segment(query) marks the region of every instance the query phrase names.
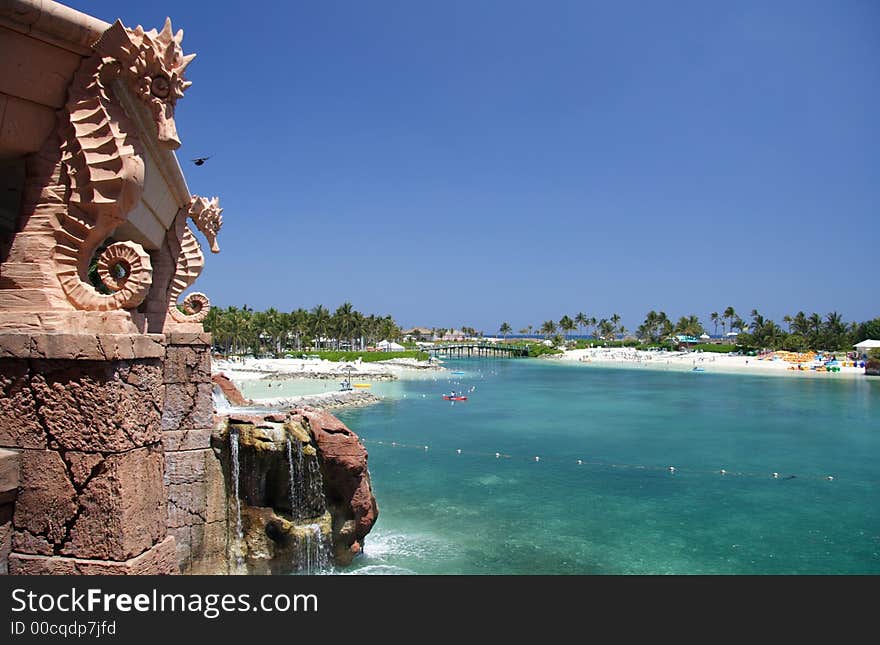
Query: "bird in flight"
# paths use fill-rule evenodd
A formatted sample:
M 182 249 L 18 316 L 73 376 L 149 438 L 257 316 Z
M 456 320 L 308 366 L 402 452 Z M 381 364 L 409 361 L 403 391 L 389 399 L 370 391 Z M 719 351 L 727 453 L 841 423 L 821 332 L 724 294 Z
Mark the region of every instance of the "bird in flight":
M 201 157 L 199 158 L 193 159 L 192 161 L 196 166 L 200 166 L 204 164 L 210 157 Z

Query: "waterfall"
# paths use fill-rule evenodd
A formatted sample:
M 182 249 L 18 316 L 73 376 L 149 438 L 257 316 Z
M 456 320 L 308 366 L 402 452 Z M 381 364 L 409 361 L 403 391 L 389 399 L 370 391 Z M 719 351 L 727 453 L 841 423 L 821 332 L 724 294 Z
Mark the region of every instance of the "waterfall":
M 326 510 L 326 501 L 324 495 L 324 490 L 323 481 L 318 459 L 314 458 L 309 461 L 308 466 L 309 498 L 320 500 L 320 507 L 318 512 L 323 514 Z
M 293 451 L 293 443 L 288 435 L 286 442 L 289 480 L 289 495 L 291 518 L 295 520 L 300 518 L 303 514 L 302 503 L 301 505 L 303 487 L 302 450 L 302 445 L 300 441 L 296 439 L 296 462 L 297 466 L 295 469 Z
M 314 523 L 301 527 L 306 530 L 304 550 L 300 563 L 300 572 L 310 575 L 322 573 L 328 570 L 330 566 L 330 551 L 328 541 L 321 530 L 321 525 Z
M 233 409 L 229 402 L 218 385 L 214 385 L 212 392 L 212 397 L 215 413 L 220 416 L 228 415 Z
M 242 549 L 243 533 L 241 513 L 240 486 L 239 436 L 238 432 L 233 430 L 229 434 L 231 464 L 233 485 L 236 513 L 236 524 L 235 559 L 236 569 L 240 569 L 243 564 Z
M 322 479 L 317 457 L 305 459 L 303 449 L 303 443 L 299 440 L 288 436 L 286 440 L 287 461 L 289 480 L 289 493 L 292 521 L 295 522 L 323 515 L 326 511 Z M 322 531 L 320 523 L 297 524 L 302 536 L 298 550 L 296 568 L 301 574 L 316 574 L 329 570 L 331 562 L 331 551 L 328 537 Z M 318 507 L 314 508 L 317 501 Z

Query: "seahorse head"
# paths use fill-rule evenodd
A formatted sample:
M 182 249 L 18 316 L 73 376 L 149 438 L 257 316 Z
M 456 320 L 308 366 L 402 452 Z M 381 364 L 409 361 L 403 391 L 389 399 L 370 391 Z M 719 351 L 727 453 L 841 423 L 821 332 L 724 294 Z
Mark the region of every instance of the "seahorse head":
M 171 20 L 167 18 L 161 33 L 154 29 L 146 31 L 139 25 L 134 29 L 128 29 L 118 20 L 104 33 L 95 46 L 95 50 L 105 57 L 105 63 L 117 62 L 119 66 L 113 66 L 120 77 L 127 81 L 129 88 L 149 109 L 155 121 L 159 141 L 172 149 L 177 149 L 181 143 L 177 135 L 174 114 L 176 103 L 192 83 L 184 79 L 184 71 L 196 54 L 184 55 L 181 47 L 183 30 L 172 33 Z
M 211 251 L 217 254 L 220 250 L 217 241 L 217 235 L 222 225 L 222 208 L 219 207 L 219 197 L 214 197 L 210 199 L 202 197 L 194 196 L 191 203 L 189 211 L 189 215 L 197 227 L 206 237 L 210 244 Z

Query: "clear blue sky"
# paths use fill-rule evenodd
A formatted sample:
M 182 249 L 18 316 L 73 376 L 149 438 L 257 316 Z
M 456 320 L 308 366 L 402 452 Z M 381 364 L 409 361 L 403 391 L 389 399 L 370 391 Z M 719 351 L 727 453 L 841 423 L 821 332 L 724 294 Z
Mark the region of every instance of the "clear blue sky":
M 198 287 L 218 305 L 293 308 L 350 301 L 364 313 L 391 313 L 402 325 L 473 326 L 492 333 L 504 319 L 517 328 L 580 311 L 602 318 L 617 311 L 632 330 L 650 309 L 664 309 L 671 318 L 695 312 L 708 327 L 708 314 L 732 304 L 743 317 L 754 307 L 780 322 L 785 313 L 838 310 L 850 321 L 880 316 L 876 287 L 880 255 L 880 2 L 729 2 L 383 1 L 242 2 L 159 0 L 140 2 L 70 0 L 67 4 L 103 19 L 160 28 L 166 15 L 185 30 L 184 49 L 199 55 L 187 71 L 193 85 L 178 105 L 179 155 L 193 193 L 220 196 L 224 214 L 220 256 L 210 256 Z M 211 154 L 202 168 L 188 160 Z

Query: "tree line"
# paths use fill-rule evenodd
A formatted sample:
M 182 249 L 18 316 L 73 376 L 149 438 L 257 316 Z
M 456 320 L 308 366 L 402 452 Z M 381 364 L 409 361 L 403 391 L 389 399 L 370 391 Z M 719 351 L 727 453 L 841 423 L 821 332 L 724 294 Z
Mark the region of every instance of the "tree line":
M 785 315 L 782 320 L 787 329 L 762 315 L 756 308 L 752 310 L 748 320 L 744 319 L 730 306 L 720 312 L 712 312 L 708 317 L 717 338 L 719 325 L 724 338 L 731 331 L 737 335 L 727 342 L 744 347 L 798 351 L 809 349 L 848 350 L 855 344 L 869 338 L 880 339 L 880 318 L 862 322 L 846 322 L 838 312 L 830 312 L 824 316 L 814 312 L 808 315 L 803 310 L 793 315 Z M 573 316 L 563 315 L 559 321 L 547 320 L 537 327 L 530 325 L 519 330 L 520 334 L 530 336 L 536 333 L 546 338 L 567 342 L 571 333 L 581 330 L 588 336 L 604 341 L 612 341 L 618 338 L 633 337 L 644 343 L 657 344 L 675 340 L 680 335 L 698 337 L 706 333 L 706 329 L 696 314 L 679 317 L 674 323 L 663 311 L 650 310 L 635 331 L 631 332 L 620 323 L 621 317 L 616 313 L 606 318 L 597 318 L 581 312 Z M 498 330 L 505 338 L 513 331 L 510 324 L 503 321 Z
M 402 331 L 391 316 L 366 315 L 354 309 L 351 303 L 345 302 L 332 313 L 320 303 L 310 310 L 299 308 L 288 313 L 272 308 L 262 311 L 256 311 L 245 305 L 241 308 L 234 306 L 223 308 L 212 307 L 203 323 L 206 330 L 212 334 L 214 345 L 225 354 L 245 354 L 282 356 L 286 351 L 351 349 L 356 351 L 361 350 L 382 340 L 398 340 Z

